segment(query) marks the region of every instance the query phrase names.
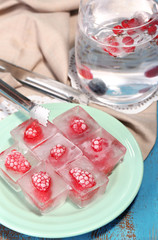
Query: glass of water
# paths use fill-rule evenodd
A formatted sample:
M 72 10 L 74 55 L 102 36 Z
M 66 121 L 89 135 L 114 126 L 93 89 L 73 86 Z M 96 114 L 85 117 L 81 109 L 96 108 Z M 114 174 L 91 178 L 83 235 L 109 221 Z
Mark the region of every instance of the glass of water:
M 79 83 L 86 92 L 95 98 L 104 103 L 115 105 L 128 105 L 143 101 L 155 92 L 158 86 L 158 4 L 153 0 L 81 0 L 78 19 L 78 28 L 76 36 L 75 49 L 75 53 L 76 67 L 79 78 L 78 79 Z

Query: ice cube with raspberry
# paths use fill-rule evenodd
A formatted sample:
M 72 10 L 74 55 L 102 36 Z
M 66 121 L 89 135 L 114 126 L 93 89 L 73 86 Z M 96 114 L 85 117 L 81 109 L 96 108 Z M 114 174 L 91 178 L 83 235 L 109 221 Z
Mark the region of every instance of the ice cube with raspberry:
M 60 133 L 57 133 L 56 135 L 50 138 L 42 144 L 37 147 L 33 150 L 34 154 L 38 156 L 42 161 L 45 161 L 50 162 L 55 169 L 59 169 L 59 168 L 64 166 L 67 163 L 74 160 L 75 159 L 81 155 L 82 155 L 82 151 L 75 145 Z
M 39 159 L 35 157 L 35 156 L 30 150 L 25 147 L 18 144 L 19 143 L 14 143 L 11 147 L 7 148 L 5 151 L 4 150 L 0 156 L 0 173 L 2 177 L 14 190 L 19 191 L 20 191 L 20 189 L 18 183 L 17 184 L 18 179 L 28 172 L 31 168 L 35 166 L 39 163 Z
M 31 119 L 27 120 L 12 130 L 11 133 L 12 137 L 17 141 L 22 142 L 28 147 L 31 149 L 42 143 L 47 139 L 50 137 L 55 135 L 55 134 L 60 131 L 56 128 L 57 127 L 48 121 L 47 127 L 44 126 L 34 119 Z
M 67 138 L 75 144 L 78 144 L 79 142 L 84 140 L 87 139 L 90 134 L 101 126 L 95 121 L 95 119 L 90 116 L 90 114 L 81 107 L 80 106 L 76 106 L 58 116 L 53 120 L 54 123 Z
M 99 198 L 105 192 L 107 184 L 108 184 L 108 180 L 107 176 L 96 169 L 94 165 L 90 162 L 88 158 L 83 155 L 74 161 L 67 164 L 66 167 L 59 169 L 58 172 L 63 178 L 68 185 L 70 186 L 69 197 L 72 202 L 76 205 L 81 208 L 86 206 L 91 203 L 95 200 Z
M 37 166 L 33 168 L 26 174 L 21 178 L 19 179 L 18 183 L 22 190 L 27 202 L 29 203 L 38 210 L 42 214 L 43 214 L 47 213 L 60 206 L 66 201 L 68 194 L 69 187 L 68 186 L 63 180 L 54 170 L 51 164 L 49 163 L 44 162 L 40 162 Z
M 85 155 L 89 158 L 99 171 L 101 171 L 108 175 L 112 172 L 112 171 L 123 159 L 125 155 L 126 151 L 126 150 L 125 146 L 121 144 L 118 140 L 103 128 L 101 128 L 96 131 L 85 141 L 84 141 L 77 146 L 82 150 L 84 155 Z

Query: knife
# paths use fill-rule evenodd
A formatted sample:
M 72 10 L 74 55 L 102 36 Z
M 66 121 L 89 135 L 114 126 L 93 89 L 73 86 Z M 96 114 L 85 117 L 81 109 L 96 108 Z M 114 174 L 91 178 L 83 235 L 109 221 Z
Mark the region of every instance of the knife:
M 72 103 L 79 103 L 87 105 L 90 103 L 88 102 L 99 104 L 99 102 L 99 101 L 94 99 L 94 100 L 89 98 L 86 94 L 70 86 L 64 84 L 60 82 L 42 75 L 28 70 L 8 62 L 1 59 L 0 60 L 0 71 L 3 72 L 8 72 L 16 79 L 21 83 L 29 86 L 43 92 L 52 97 L 57 98 L 64 101 Z M 100 103 L 101 106 L 103 104 L 101 103 Z

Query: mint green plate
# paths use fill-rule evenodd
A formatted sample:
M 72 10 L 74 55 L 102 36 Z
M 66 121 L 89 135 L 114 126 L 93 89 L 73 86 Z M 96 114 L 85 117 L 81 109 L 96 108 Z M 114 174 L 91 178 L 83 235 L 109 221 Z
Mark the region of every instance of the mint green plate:
M 45 216 L 40 216 L 29 208 L 23 199 L 21 192 L 17 193 L 10 189 L 8 185 L 1 179 L 0 180 L 1 197 L 0 198 L 0 223 L 11 229 L 28 235 L 40 237 L 55 238 L 69 237 L 86 233 L 96 229 L 112 221 L 124 211 L 130 204 L 138 192 L 142 181 L 143 173 L 143 161 L 141 152 L 136 141 L 128 129 L 117 120 L 111 116 L 99 110 L 85 106 L 82 106 L 97 122 L 127 147 L 127 152 L 123 162 L 114 170 L 110 177 L 108 186 L 105 194 L 97 201 L 82 209 L 77 208 L 68 201 L 64 205 Z M 10 130 L 11 130 L 27 118 L 23 113 L 19 112 L 11 116 L 0 122 L 0 139 L 1 143 L 0 150 L 1 151 L 10 146 L 13 142 L 10 135 Z M 46 104 L 45 106 L 51 110 L 50 121 L 56 116 L 73 107 L 73 104 L 63 103 Z

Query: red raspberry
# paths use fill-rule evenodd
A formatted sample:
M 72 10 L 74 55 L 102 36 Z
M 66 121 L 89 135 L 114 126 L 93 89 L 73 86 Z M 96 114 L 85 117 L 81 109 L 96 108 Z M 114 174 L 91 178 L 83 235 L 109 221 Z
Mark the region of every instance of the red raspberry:
M 34 121 L 28 126 L 27 127 L 24 133 L 24 138 L 26 138 L 28 140 L 32 140 L 36 139 L 42 135 L 42 130 L 37 121 L 36 120 Z
M 109 145 L 107 140 L 103 138 L 99 137 L 92 139 L 91 142 L 92 144 L 91 145 L 92 149 L 96 152 L 98 152 L 102 150 L 103 146 L 105 147 L 109 147 L 107 146 Z
M 126 32 L 130 35 L 133 35 L 137 32 L 131 28 L 131 29 Z
M 124 28 L 129 28 L 129 23 L 128 25 L 129 20 L 123 20 L 122 23 L 121 23 Z
M 121 25 L 117 25 L 113 27 L 113 30 L 114 34 L 118 35 L 123 33 L 123 27 Z
M 56 160 L 62 156 L 65 152 L 66 151 L 66 147 L 59 144 L 58 144 L 53 148 L 51 149 L 50 154 L 50 155 L 56 159 Z
M 139 19 L 137 18 L 133 18 L 129 20 L 128 23 L 129 27 L 131 27 L 131 28 L 139 26 L 141 24 Z
M 157 34 L 154 38 L 154 40 L 158 40 L 158 36 Z
M 70 126 L 74 132 L 80 134 L 84 132 L 88 129 L 88 127 L 83 119 L 75 119 L 71 122 Z
M 51 179 L 50 176 L 45 172 L 41 171 L 37 173 L 34 173 L 32 177 L 32 182 L 36 189 L 42 192 L 48 191 L 46 190 L 50 187 L 50 183 Z
M 10 154 L 8 154 L 6 158 L 5 165 L 7 169 L 10 169 L 14 171 L 24 173 L 28 171 L 31 167 L 31 166 L 27 159 L 19 152 L 15 149 L 13 149 Z
M 83 78 L 88 79 L 93 79 L 93 75 L 88 67 L 84 65 L 82 65 L 82 68 L 77 68 L 79 73 Z
M 94 151 L 98 152 L 102 150 L 102 138 L 98 137 L 94 139 L 93 138 L 91 142 L 92 142 L 91 148 L 92 147 Z
M 124 43 L 126 45 L 132 45 L 134 42 L 133 38 L 129 36 L 127 36 L 122 39 L 122 43 Z
M 154 67 L 146 71 L 145 74 L 146 77 L 150 78 L 158 76 L 158 66 L 154 66 Z
M 135 47 L 123 47 L 123 50 L 127 53 L 131 53 L 135 51 Z
M 132 45 L 134 42 L 133 38 L 129 36 L 127 36 L 123 38 L 122 41 L 125 45 Z M 132 47 L 123 47 L 123 49 L 126 53 L 130 53 L 135 51 L 135 47 L 134 46 Z
M 96 185 L 95 179 L 94 178 L 92 174 L 87 171 L 84 170 L 77 167 L 73 168 L 69 171 L 69 173 L 72 177 L 82 189 L 91 188 Z
M 156 33 L 157 29 L 158 28 L 154 25 L 150 25 L 152 26 L 149 26 L 147 30 L 148 30 L 148 34 L 150 35 L 154 35 Z
M 109 40 L 109 45 L 112 45 L 110 46 L 109 46 L 103 49 L 105 51 L 109 53 L 109 55 L 116 57 L 118 53 L 119 54 L 120 53 L 119 44 L 119 43 L 112 38 L 110 39 Z
M 111 35 L 111 36 L 106 37 L 104 40 L 104 41 L 107 45 L 111 45 L 112 43 L 117 42 L 117 40 L 116 36 Z

